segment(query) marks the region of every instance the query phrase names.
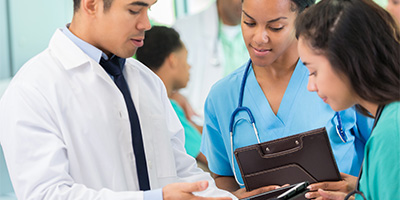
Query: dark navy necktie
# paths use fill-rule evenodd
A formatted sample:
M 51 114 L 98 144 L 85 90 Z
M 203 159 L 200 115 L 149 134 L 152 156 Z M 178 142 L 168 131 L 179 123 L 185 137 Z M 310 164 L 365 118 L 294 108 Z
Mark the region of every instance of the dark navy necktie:
M 123 94 L 128 111 L 132 137 L 133 148 L 136 161 L 137 174 L 138 176 L 140 190 L 150 190 L 149 181 L 147 167 L 145 156 L 143 143 L 140 125 L 138 115 L 135 108 L 127 83 L 123 75 L 121 66 L 123 66 L 126 60 L 115 56 L 108 61 L 102 58 L 101 57 L 100 64 L 105 70 L 108 73 L 114 77 L 114 81 L 117 86 Z

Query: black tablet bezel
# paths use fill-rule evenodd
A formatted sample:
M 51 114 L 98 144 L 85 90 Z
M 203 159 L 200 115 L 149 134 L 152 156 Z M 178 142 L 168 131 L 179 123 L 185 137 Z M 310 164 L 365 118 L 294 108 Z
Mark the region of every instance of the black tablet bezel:
M 269 191 L 258 194 L 249 197 L 238 199 L 241 200 L 252 200 L 252 199 L 264 196 L 271 196 L 267 199 L 276 198 L 281 194 L 296 186 L 300 184 L 304 183 L 306 184 L 305 188 L 306 187 L 308 186 L 308 182 L 303 182 L 294 184 L 284 187 L 283 187 L 273 190 Z M 294 195 L 297 196 L 297 195 L 298 194 Z M 303 190 L 302 192 L 304 192 Z

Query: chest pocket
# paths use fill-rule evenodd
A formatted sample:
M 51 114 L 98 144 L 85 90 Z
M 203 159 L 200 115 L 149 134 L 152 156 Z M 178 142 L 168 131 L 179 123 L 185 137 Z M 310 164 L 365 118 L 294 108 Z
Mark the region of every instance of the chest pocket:
M 149 133 L 152 137 L 147 140 L 152 142 L 147 146 L 151 147 L 149 149 L 154 157 L 154 163 L 152 167 L 156 172 L 158 179 L 167 178 L 174 178 L 177 176 L 176 172 L 175 159 L 171 142 L 170 137 L 171 137 L 167 127 L 165 118 L 158 116 L 149 116 L 150 121 L 152 122 L 149 127 Z

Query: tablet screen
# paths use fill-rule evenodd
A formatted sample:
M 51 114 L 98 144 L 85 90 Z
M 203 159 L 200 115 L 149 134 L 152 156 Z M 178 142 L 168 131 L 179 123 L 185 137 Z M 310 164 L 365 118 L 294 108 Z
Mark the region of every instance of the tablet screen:
M 261 200 L 278 199 L 278 196 L 282 196 L 279 199 L 305 199 L 304 195 L 308 190 L 305 188 L 308 186 L 308 182 L 303 182 L 301 183 L 292 185 L 280 188 L 266 192 L 255 195 L 246 198 L 238 199 L 241 200 Z M 288 197 L 287 195 L 283 195 L 283 198 L 282 195 L 286 192 L 287 192 L 292 189 L 296 189 L 295 191 L 291 191 L 292 194 L 294 194 L 294 196 L 290 196 L 290 198 L 286 198 Z M 301 186 L 301 187 L 298 186 L 302 185 Z

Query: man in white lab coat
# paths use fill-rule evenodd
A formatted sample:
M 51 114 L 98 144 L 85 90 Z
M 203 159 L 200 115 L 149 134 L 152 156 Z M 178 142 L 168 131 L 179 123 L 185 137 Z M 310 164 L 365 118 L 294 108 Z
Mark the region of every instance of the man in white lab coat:
M 213 84 L 245 63 L 249 58 L 248 52 L 245 45 L 242 37 L 240 24 L 241 20 L 241 0 L 216 0 L 209 8 L 197 14 L 178 19 L 174 25 L 174 27 L 179 33 L 188 50 L 188 63 L 191 65 L 190 78 L 188 86 L 180 91 L 187 99 L 193 108 L 194 112 L 202 118 L 205 100 Z M 195 117 L 189 110 L 186 114 L 190 117 Z M 195 118 L 192 119 L 196 122 Z
M 26 63 L 15 76 L 0 101 L 0 141 L 3 148 L 11 179 L 18 199 L 113 199 L 193 199 L 196 195 L 210 197 L 205 199 L 227 199 L 236 198 L 229 193 L 218 189 L 210 175 L 197 168 L 196 161 L 185 152 L 183 129 L 170 103 L 161 80 L 141 63 L 131 58 L 137 48 L 143 45 L 144 32 L 150 28 L 147 11 L 157 0 L 74 0 L 74 16 L 71 24 L 55 31 L 47 49 Z M 98 62 L 102 59 L 110 59 L 116 57 L 127 58 L 122 69 L 139 118 L 146 160 L 150 190 L 140 191 L 139 186 L 136 168 L 136 159 L 132 145 L 130 119 L 123 95 L 113 81 L 114 77 L 107 73 Z

